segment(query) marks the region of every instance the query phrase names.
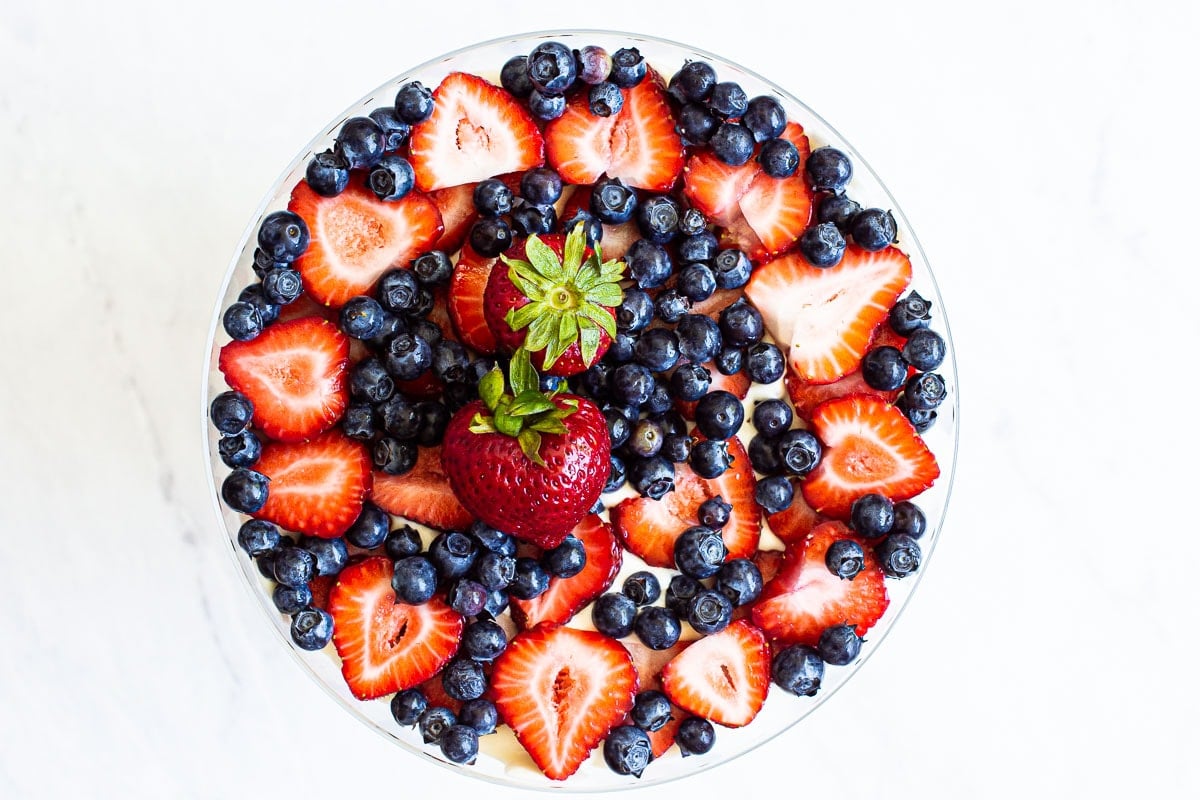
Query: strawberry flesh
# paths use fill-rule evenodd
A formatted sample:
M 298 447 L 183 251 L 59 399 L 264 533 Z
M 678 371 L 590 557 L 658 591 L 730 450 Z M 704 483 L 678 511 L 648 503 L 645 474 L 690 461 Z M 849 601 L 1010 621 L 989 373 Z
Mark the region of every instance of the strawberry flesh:
M 469 526 L 474 518 L 463 506 L 452 490 L 441 464 L 441 447 L 419 447 L 417 463 L 409 472 L 402 475 L 391 475 L 380 472 L 375 473 L 371 499 L 376 505 L 394 515 L 445 530 L 462 530 Z
M 696 641 L 664 667 L 662 673 L 662 687 L 672 702 L 691 713 L 727 727 L 740 727 L 749 723 L 757 714 L 764 703 L 770 682 L 770 649 L 763 632 L 743 619 L 732 623 L 723 630 Z
M 449 314 L 462 343 L 482 354 L 495 354 L 498 350 L 498 342 L 488 325 L 484 310 L 484 296 L 489 277 L 499 259 L 480 256 L 466 244 L 462 249 L 450 280 Z
M 307 442 L 266 444 L 255 468 L 270 480 L 267 503 L 253 516 L 271 521 L 288 530 L 326 538 L 341 536 L 361 513 L 363 501 L 371 485 L 371 462 L 365 446 L 333 430 Z
M 569 578 L 551 577 L 548 590 L 531 600 L 511 599 L 512 616 L 522 628 L 530 628 L 542 622 L 561 624 L 566 622 L 585 606 L 611 586 L 621 566 L 623 550 L 610 525 L 593 514 L 584 518 L 571 533 L 583 543 L 586 555 L 586 563 L 582 571 Z

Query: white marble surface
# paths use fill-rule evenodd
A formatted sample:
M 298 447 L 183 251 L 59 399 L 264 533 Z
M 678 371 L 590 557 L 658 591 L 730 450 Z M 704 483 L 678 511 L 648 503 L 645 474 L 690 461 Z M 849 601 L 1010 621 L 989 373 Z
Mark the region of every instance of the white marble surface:
M 307 138 L 364 90 L 447 49 L 508 32 L 575 26 L 643 30 L 720 52 L 790 87 L 853 142 L 887 182 L 915 226 L 941 283 L 958 349 L 963 402 L 960 470 L 945 535 L 904 621 L 848 687 L 800 726 L 731 766 L 645 795 L 730 796 L 747 785 L 798 785 L 806 797 L 1183 796 L 1200 792 L 1195 669 L 1197 529 L 1196 258 L 1196 4 L 1183 2 L 958 4 L 929 2 L 798 5 L 777 21 L 745 4 L 592 3 L 585 7 L 460 3 L 409 12 L 407 3 L 80 3 L 0 1 L 0 265 L 5 297 L 0 323 L 5 431 L 0 448 L 0 797 L 464 796 L 483 787 L 407 757 L 347 716 L 292 664 L 234 573 L 209 501 L 200 450 L 198 386 L 206 326 L 226 262 L 260 196 Z

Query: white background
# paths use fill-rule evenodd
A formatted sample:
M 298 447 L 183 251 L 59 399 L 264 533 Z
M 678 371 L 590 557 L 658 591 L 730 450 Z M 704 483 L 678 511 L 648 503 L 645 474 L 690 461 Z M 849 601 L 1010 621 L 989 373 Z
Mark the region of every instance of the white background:
M 0 0 L 0 413 L 0 797 L 221 797 L 516 796 L 417 762 L 358 724 L 294 666 L 235 575 L 209 501 L 200 450 L 198 384 L 207 323 L 228 258 L 261 196 L 299 148 L 352 100 L 406 68 L 470 42 L 533 29 L 597 26 L 656 34 L 722 53 L 790 89 L 837 127 L 883 177 L 918 233 L 939 279 L 959 353 L 963 440 L 949 518 L 922 587 L 887 642 L 846 688 L 799 727 L 732 765 L 642 796 L 733 797 L 751 787 L 786 786 L 803 797 L 1195 796 L 1200 790 L 1197 666 L 1197 382 L 1197 100 L 1196 3 L 788 3 L 786 12 L 748 3 L 344 3 L 69 3 Z

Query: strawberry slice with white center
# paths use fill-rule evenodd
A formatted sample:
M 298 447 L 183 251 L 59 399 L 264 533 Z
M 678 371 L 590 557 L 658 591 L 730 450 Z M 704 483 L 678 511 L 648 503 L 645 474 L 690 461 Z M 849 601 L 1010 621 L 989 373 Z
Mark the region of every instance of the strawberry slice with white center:
M 463 618 L 437 597 L 415 607 L 398 600 L 391 586 L 393 563 L 387 557 L 375 556 L 347 566 L 341 573 L 329 596 L 329 611 L 334 621 L 333 642 L 342 662 L 342 673 L 354 696 L 361 700 L 373 699 L 416 686 L 435 675 L 457 650 L 463 626 Z
M 816 525 L 826 520 L 809 506 L 802 494 L 800 479 L 791 479 L 794 492 L 792 504 L 784 510 L 767 516 L 767 522 L 772 533 L 783 542 L 787 544 L 795 544 L 803 541 Z
M 698 640 L 668 663 L 662 672 L 663 689 L 672 702 L 691 713 L 727 727 L 741 727 L 752 721 L 762 707 L 770 684 L 770 648 L 762 632 L 743 619 L 732 623 L 721 631 Z
M 639 693 L 649 690 L 662 690 L 661 676 L 662 668 L 692 642 L 681 641 L 664 650 L 653 650 L 643 644 L 635 637 L 629 637 L 621 642 L 629 652 L 637 672 Z M 659 758 L 674 743 L 680 723 L 688 715 L 673 707 L 671 719 L 661 728 L 655 731 L 647 731 L 654 757 Z M 634 724 L 632 719 L 626 718 L 625 724 Z
M 410 139 L 410 161 L 414 170 L 416 187 L 422 191 L 431 191 L 480 181 L 500 174 L 523 171 L 542 165 L 544 161 L 544 145 L 541 133 L 528 111 L 506 91 L 477 76 L 454 71 L 445 77 L 433 92 L 434 110 L 430 118 L 413 127 Z
M 375 472 L 371 498 L 376 505 L 394 515 L 445 530 L 463 530 L 473 522 L 474 516 L 463 507 L 454 493 L 442 468 L 440 446 L 419 448 L 417 462 L 410 471 L 402 475 L 392 475 L 381 472 Z
M 484 311 L 484 294 L 492 271 L 499 259 L 495 257 L 490 258 L 479 255 L 468 245 L 463 246 L 450 279 L 449 314 L 462 343 L 480 353 L 490 355 L 498 352 L 498 342 L 488 325 Z
M 548 161 L 567 183 L 592 184 L 605 175 L 623 180 L 632 187 L 664 193 L 672 188 L 684 167 L 684 150 L 679 136 L 675 131 L 675 122 L 661 87 L 653 75 L 648 77 L 636 86 L 623 90 L 624 104 L 619 114 L 608 117 L 596 117 L 589 111 L 587 93 L 580 93 L 569 102 L 563 115 L 549 123 L 546 128 L 546 149 Z
M 870 387 L 862 377 L 861 365 L 852 372 L 832 383 L 823 384 L 809 383 L 800 379 L 789 369 L 785 376 L 785 384 L 796 414 L 805 419 L 810 418 L 813 410 L 824 401 L 853 394 L 871 394 L 893 403 L 903 391 L 902 387 L 895 390 L 880 390 Z M 877 326 L 867 351 L 883 346 L 890 346 L 903 349 L 906 339 L 893 331 L 886 321 Z M 910 374 L 915 373 L 914 369 L 910 368 Z
M 267 436 L 278 441 L 292 442 L 305 440 L 331 427 L 345 410 L 349 397 L 345 376 L 349 361 L 349 340 L 332 322 L 316 317 L 307 317 L 269 325 L 262 334 L 250 341 L 234 341 L 222 347 L 219 358 L 219 367 L 228 385 L 246 395 L 254 404 L 253 423 Z
M 745 290 L 746 295 L 761 313 L 765 326 L 785 354 L 790 368 L 800 379 L 810 383 L 831 383 L 855 370 L 869 346 L 873 331 L 887 316 L 891 307 L 910 282 L 912 273 L 909 258 L 893 246 L 877 252 L 870 252 L 849 244 L 839 265 L 823 269 L 812 266 L 799 254 L 787 254 L 757 268 Z
M 566 623 L 581 609 L 610 587 L 621 567 L 623 548 L 613 533 L 611 526 L 596 515 L 587 515 L 571 533 L 580 540 L 586 553 L 586 564 L 580 572 L 569 578 L 551 577 L 548 589 L 536 598 L 529 600 L 511 599 L 511 610 L 514 618 L 522 628 L 530 628 L 542 622 L 558 624 Z
M 437 205 L 443 224 L 443 233 L 430 249 L 452 253 L 462 246 L 469 232 L 471 226 L 478 216 L 473 199 L 474 183 L 459 185 L 429 192 L 430 199 Z
M 597 632 L 543 624 L 514 636 L 504 653 L 496 660 L 491 679 L 491 692 L 500 715 L 543 773 L 552 780 L 563 780 L 574 774 L 589 754 L 631 709 L 638 678 L 627 650 L 618 642 Z
M 812 414 L 812 430 L 825 447 L 821 460 L 801 485 L 805 500 L 818 513 L 844 520 L 849 518 L 852 503 L 865 493 L 879 493 L 895 501 L 912 498 L 931 486 L 941 473 L 935 457 L 901 411 L 878 397 L 866 395 L 852 395 L 821 403 Z
M 824 630 L 831 626 L 845 624 L 854 625 L 858 635 L 863 636 L 879 619 L 887 609 L 888 599 L 883 573 L 870 546 L 864 546 L 864 569 L 851 580 L 844 580 L 830 571 L 825 562 L 826 551 L 834 542 L 845 539 L 858 541 L 842 523 L 830 521 L 820 524 L 800 543 L 788 547 L 786 556 L 775 577 L 767 582 L 761 598 L 752 608 L 752 618 L 771 639 L 781 644 L 795 643 L 816 646 Z
M 407 268 L 412 260 L 430 248 L 444 230 L 438 206 L 427 195 L 413 191 L 398 201 L 381 201 L 360 180 L 353 181 L 336 197 L 321 197 L 302 180 L 293 190 L 288 208 L 303 218 L 310 232 L 309 248 L 294 262 L 308 294 L 319 303 L 339 307 L 355 296 L 368 294 L 378 278 L 391 268 Z
M 626 547 L 653 567 L 674 567 L 674 541 L 688 528 L 699 524 L 698 511 L 701 503 L 719 495 L 732 506 L 729 520 L 721 532 L 730 559 L 750 557 L 758 547 L 760 528 L 760 509 L 754 499 L 755 477 L 746 452 L 737 436 L 728 440 L 733 465 L 715 479 L 702 479 L 685 464 L 675 464 L 675 489 L 657 500 L 646 497 L 635 497 L 624 500 L 610 512 L 614 528 Z
M 371 462 L 365 446 L 333 430 L 307 442 L 266 444 L 255 469 L 270 479 L 267 503 L 253 516 L 271 521 L 291 531 L 327 538 L 341 536 L 361 514 L 363 501 L 371 485 Z

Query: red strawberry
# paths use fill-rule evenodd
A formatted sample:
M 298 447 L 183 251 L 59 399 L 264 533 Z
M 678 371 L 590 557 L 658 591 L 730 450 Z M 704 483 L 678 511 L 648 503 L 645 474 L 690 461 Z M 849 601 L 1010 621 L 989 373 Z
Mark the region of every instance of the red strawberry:
M 360 181 L 352 180 L 349 186 L 334 198 L 317 195 L 303 180 L 294 188 L 288 208 L 303 218 L 310 232 L 310 242 L 306 251 L 295 261 L 295 268 L 300 271 L 306 291 L 316 302 L 339 307 L 355 296 L 368 294 L 378 278 L 392 268 L 406 268 L 414 258 L 431 247 L 442 234 L 443 226 L 438 208 L 429 197 L 419 192 L 411 192 L 398 202 L 381 201 Z
M 417 463 L 411 471 L 402 475 L 391 475 L 380 472 L 375 473 L 371 499 L 376 505 L 392 514 L 417 522 L 445 530 L 466 529 L 475 518 L 460 503 L 451 488 L 441 464 L 441 447 L 419 447 Z
M 768 525 L 777 538 L 787 544 L 795 544 L 803 541 L 815 526 L 826 519 L 809 506 L 803 497 L 799 479 L 792 479 L 794 493 L 792 504 L 785 510 L 771 514 L 767 518 Z
M 743 370 L 731 375 L 724 375 L 711 363 L 703 365 L 709 370 L 711 377 L 710 391 L 724 390 L 733 394 L 739 399 L 744 399 L 749 391 L 750 379 Z M 695 411 L 698 401 L 692 401 L 674 400 L 675 409 L 688 420 L 695 420 Z
M 522 628 L 530 628 L 542 622 L 558 624 L 566 623 L 581 609 L 610 587 L 621 567 L 623 549 L 612 532 L 611 526 L 592 513 L 583 519 L 572 532 L 583 544 L 586 555 L 586 564 L 583 570 L 570 578 L 551 577 L 548 590 L 533 600 L 511 599 L 511 611 L 514 618 Z
M 810 418 L 813 410 L 821 403 L 827 400 L 852 394 L 872 394 L 892 403 L 901 395 L 902 389 L 890 391 L 878 390 L 868 386 L 862 376 L 861 367 L 843 377 L 829 384 L 809 383 L 801 380 L 789 370 L 785 375 L 785 384 L 797 415 L 805 419 Z M 906 339 L 892 330 L 886 321 L 877 326 L 867 351 L 885 345 L 903 349 Z
M 339 321 L 338 311 L 327 306 L 320 305 L 305 293 L 302 293 L 298 299 L 289 304 L 281 306 L 279 316 L 276 322 L 285 322 L 305 317 L 321 317 L 337 325 Z
M 785 556 L 784 551 L 770 550 L 759 550 L 754 555 L 752 559 L 760 571 L 764 583 L 769 582 L 777 575 Z
M 432 370 L 427 370 L 417 378 L 409 380 L 395 380 L 395 389 L 410 399 L 426 400 L 439 398 L 444 390 L 444 385 Z
M 504 173 L 523 171 L 542 165 L 544 158 L 543 138 L 537 126 L 524 107 L 504 90 L 477 76 L 459 72 L 449 73 L 433 92 L 434 106 L 433 116 L 413 127 L 410 139 L 410 160 L 414 170 L 416 186 L 424 192 L 483 180 Z
M 704 314 L 718 322 L 720 312 L 744 295 L 737 289 L 718 289 L 709 298 L 693 305 L 690 312 L 694 314 Z
M 344 411 L 349 399 L 345 375 L 349 361 L 349 340 L 335 325 L 323 319 L 308 317 L 268 326 L 257 338 L 245 342 L 233 341 L 223 347 L 219 357 L 219 367 L 229 386 L 245 394 L 254 404 L 253 423 L 270 438 L 285 442 L 302 441 L 330 428 Z
M 364 445 L 342 435 L 340 431 L 330 431 L 308 442 L 267 444 L 255 469 L 270 478 L 268 501 L 254 516 L 274 522 L 288 530 L 328 538 L 341 536 L 359 516 L 363 501 L 371 485 L 371 460 Z
M 429 707 L 441 706 L 448 709 L 457 715 L 461 710 L 463 702 L 452 697 L 447 693 L 443 684 L 441 674 L 437 675 L 423 682 L 419 688 L 424 695 Z
M 437 205 L 444 227 L 442 235 L 431 249 L 451 253 L 459 249 L 463 244 L 472 224 L 478 217 L 473 199 L 475 183 L 469 183 L 431 191 L 428 196 Z
M 659 83 L 651 76 L 634 87 L 623 91 L 625 101 L 621 112 L 611 117 L 598 117 L 590 114 L 586 91 L 576 95 L 568 104 L 564 114 L 546 125 L 546 158 L 567 183 L 593 184 L 603 175 L 621 179 L 636 188 L 659 192 L 671 190 L 684 166 L 683 146 L 674 128 L 675 123 Z
M 631 709 L 638 679 L 629 655 L 621 644 L 599 633 L 543 624 L 515 636 L 495 663 L 490 688 L 501 718 L 514 732 L 520 743 L 547 777 L 563 781 L 575 772 L 593 749 Z
M 832 573 L 825 564 L 825 553 L 834 541 L 855 538 L 843 524 L 831 521 L 820 524 L 800 543 L 788 546 L 787 554 L 776 576 L 766 583 L 762 597 L 752 608 L 753 621 L 772 639 L 781 643 L 797 643 L 816 646 L 823 631 L 832 625 L 853 624 L 861 637 L 887 610 L 888 600 L 883 574 L 870 546 L 864 547 L 865 569 L 851 580 L 844 580 Z
M 329 597 L 333 587 L 336 582 L 336 577 L 331 575 L 316 575 L 309 581 L 308 586 L 312 596 L 311 606 L 322 609 L 327 610 L 329 605 Z
M 747 454 L 739 439 L 734 437 L 728 440 L 734 464 L 716 479 L 702 479 L 685 464 L 675 464 L 675 488 L 658 501 L 643 496 L 626 499 L 609 512 L 615 529 L 627 548 L 652 566 L 674 567 L 674 542 L 687 528 L 699 524 L 697 515 L 700 504 L 719 494 L 731 506 L 730 519 L 721 532 L 730 558 L 748 558 L 757 550 L 760 530 L 760 509 L 754 499 L 755 478 Z
M 449 289 L 445 286 L 437 286 L 432 288 L 433 304 L 426 318 L 437 325 L 445 338 L 456 341 L 458 335 L 449 312 Z
M 348 566 L 341 573 L 329 597 L 329 611 L 334 621 L 333 643 L 342 662 L 342 673 L 354 696 L 362 700 L 375 698 L 416 686 L 435 675 L 457 650 L 463 626 L 463 618 L 437 597 L 415 607 L 398 600 L 391 586 L 393 563 L 387 557 L 376 556 Z
M 770 648 L 762 632 L 743 619 L 732 623 L 722 631 L 698 640 L 667 664 L 662 673 L 663 689 L 672 702 L 691 713 L 729 727 L 745 726 L 757 715 L 765 700 L 770 682 Z
M 495 354 L 499 348 L 496 338 L 489 328 L 484 313 L 484 294 L 490 275 L 499 259 L 480 256 L 468 245 L 464 245 L 450 280 L 449 313 L 462 343 L 482 354 Z
M 825 448 L 820 462 L 802 484 L 804 499 L 820 514 L 848 520 L 852 503 L 863 494 L 878 493 L 897 501 L 912 498 L 931 486 L 940 473 L 936 459 L 909 422 L 897 408 L 874 396 L 853 395 L 821 403 L 812 414 L 812 429 Z
M 876 253 L 849 244 L 839 265 L 824 269 L 813 267 L 799 254 L 784 255 L 756 269 L 744 292 L 762 314 L 765 326 L 787 355 L 789 365 L 796 376 L 809 383 L 832 383 L 857 368 L 869 345 L 873 331 L 887 316 L 890 309 L 911 280 L 911 267 L 908 257 L 892 246 Z

